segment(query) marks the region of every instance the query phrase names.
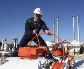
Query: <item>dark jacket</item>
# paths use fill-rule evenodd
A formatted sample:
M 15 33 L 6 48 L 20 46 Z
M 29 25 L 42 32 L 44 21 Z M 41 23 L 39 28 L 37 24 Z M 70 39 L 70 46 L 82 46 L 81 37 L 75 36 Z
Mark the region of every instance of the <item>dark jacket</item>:
M 25 34 L 33 34 L 33 30 L 36 29 L 38 29 L 38 34 L 42 28 L 43 31 L 48 30 L 48 28 L 45 23 L 44 21 L 40 20 L 37 22 L 38 21 L 34 21 L 34 17 L 30 17 L 32 18 L 27 19 L 25 25 Z

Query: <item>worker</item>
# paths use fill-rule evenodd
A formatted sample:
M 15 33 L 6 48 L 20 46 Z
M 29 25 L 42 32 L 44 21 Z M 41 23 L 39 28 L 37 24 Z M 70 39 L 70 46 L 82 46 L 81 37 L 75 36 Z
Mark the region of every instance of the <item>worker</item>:
M 36 36 L 37 33 L 38 35 L 41 29 L 47 34 L 50 35 L 51 33 L 45 23 L 41 18 L 42 16 L 42 12 L 40 8 L 36 8 L 33 13 L 34 13 L 34 16 L 26 20 L 25 27 L 25 32 L 17 48 L 18 50 L 19 47 L 23 47 L 27 45 L 29 41 L 30 42 L 32 39 L 32 38 Z M 38 40 L 39 39 L 41 47 L 42 46 L 46 46 L 48 48 L 45 42 L 41 36 L 39 35 L 37 40 L 37 38 L 36 38 L 33 40 L 38 46 L 39 44 Z M 17 54 L 13 54 L 13 56 L 15 55 Z
M 41 29 L 47 34 L 50 34 L 52 32 L 49 32 L 49 30 L 45 23 L 41 18 L 42 17 L 42 13 L 40 8 L 36 8 L 34 11 L 34 16 L 26 20 L 25 27 L 25 33 L 23 37 L 20 42 L 19 46 L 21 47 L 27 45 L 28 43 L 28 41 L 29 43 L 31 39 L 35 36 L 36 36 L 37 33 L 38 35 Z M 40 45 L 45 46 L 47 46 L 45 42 L 44 41 L 41 36 L 38 36 L 40 43 Z M 36 39 L 34 39 L 34 41 L 38 46 L 38 40 Z

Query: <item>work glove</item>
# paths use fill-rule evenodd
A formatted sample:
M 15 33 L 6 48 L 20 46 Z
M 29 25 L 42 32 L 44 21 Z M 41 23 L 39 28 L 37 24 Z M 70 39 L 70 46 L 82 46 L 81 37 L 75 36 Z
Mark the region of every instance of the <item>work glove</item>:
M 45 33 L 48 35 L 52 35 L 52 33 L 50 31 L 46 30 L 45 29 Z
M 33 34 L 37 34 L 38 33 L 38 29 L 34 29 L 33 32 Z

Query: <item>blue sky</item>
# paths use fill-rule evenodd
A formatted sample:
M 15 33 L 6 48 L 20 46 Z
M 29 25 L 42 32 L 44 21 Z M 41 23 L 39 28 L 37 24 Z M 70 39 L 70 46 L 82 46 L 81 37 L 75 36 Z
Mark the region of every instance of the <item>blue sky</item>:
M 72 41 L 73 39 L 72 23 L 72 16 L 77 16 L 78 14 L 80 21 L 79 20 L 80 24 L 80 40 L 83 41 L 84 41 L 84 34 L 83 30 L 84 22 L 83 24 L 84 20 L 84 0 L 0 0 L 0 39 L 1 41 L 4 37 L 5 38 L 9 41 L 11 41 L 14 36 L 15 38 L 15 36 L 19 38 L 19 40 L 21 39 L 24 33 L 24 27 L 26 19 L 31 17 L 32 15 L 33 17 L 33 10 L 38 7 L 40 7 L 42 11 L 43 15 L 42 19 L 43 19 L 48 27 L 49 27 L 50 31 L 54 30 L 53 29 L 52 26 L 53 28 L 53 21 L 54 17 L 56 19 L 58 17 L 60 17 L 60 27 L 59 25 L 60 30 L 59 32 L 61 40 L 62 39 L 67 39 L 67 41 Z M 51 40 L 51 37 L 44 35 L 41 36 L 46 40 Z

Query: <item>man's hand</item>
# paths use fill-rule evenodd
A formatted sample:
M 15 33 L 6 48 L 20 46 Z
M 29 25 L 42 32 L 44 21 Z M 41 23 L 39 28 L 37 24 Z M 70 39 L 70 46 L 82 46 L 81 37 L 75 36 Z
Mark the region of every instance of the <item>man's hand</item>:
M 37 34 L 38 30 L 39 29 L 34 29 L 33 32 L 33 34 Z
M 50 31 L 46 30 L 45 29 L 45 33 L 48 35 L 52 35 L 52 33 Z

